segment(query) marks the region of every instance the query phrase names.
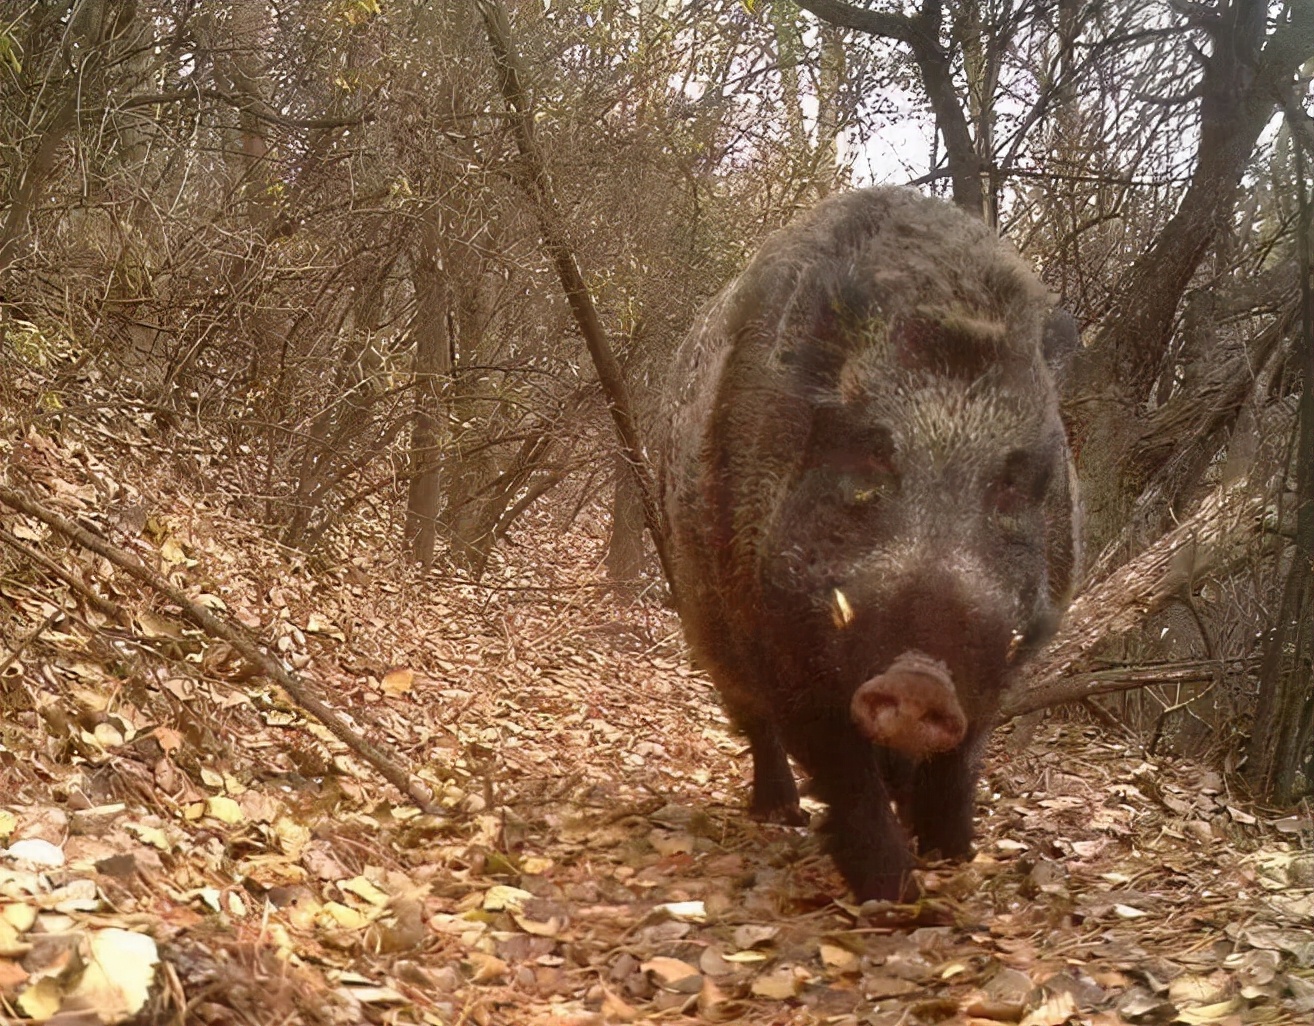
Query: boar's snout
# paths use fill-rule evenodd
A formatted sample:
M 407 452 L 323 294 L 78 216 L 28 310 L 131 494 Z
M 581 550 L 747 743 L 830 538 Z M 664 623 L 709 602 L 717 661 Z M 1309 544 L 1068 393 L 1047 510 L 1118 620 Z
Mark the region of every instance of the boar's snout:
M 896 659 L 885 672 L 861 684 L 852 698 L 851 714 L 857 726 L 872 741 L 918 759 L 953 749 L 963 741 L 967 727 L 967 719 L 958 701 L 952 679 L 945 664 L 918 652 L 905 652 Z

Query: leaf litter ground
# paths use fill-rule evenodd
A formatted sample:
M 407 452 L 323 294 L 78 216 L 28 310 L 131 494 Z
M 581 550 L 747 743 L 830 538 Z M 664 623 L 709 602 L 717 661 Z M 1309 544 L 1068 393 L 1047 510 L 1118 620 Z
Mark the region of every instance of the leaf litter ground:
M 674 618 L 652 597 L 621 603 L 600 572 L 604 518 L 586 513 L 567 531 L 545 510 L 512 537 L 478 587 L 454 574 L 400 569 L 387 542 L 316 560 L 285 552 L 233 515 L 232 495 L 180 485 L 137 428 L 117 422 L 55 437 L 33 431 L 2 443 L 7 482 L 139 556 L 202 604 L 244 624 L 372 739 L 388 747 L 437 793 L 444 815 L 421 814 L 224 644 L 205 637 L 105 562 L 66 544 L 38 521 L 0 510 L 0 528 L 130 614 L 130 625 L 116 622 L 17 546 L 0 545 L 0 845 L 0 1019 L 60 1022 L 570 1024 L 687 1021 L 798 1024 L 1314 1023 L 1314 855 L 1309 818 L 1254 809 L 1217 773 L 1186 761 L 1147 760 L 1133 744 L 1079 722 L 1052 720 L 1024 745 L 999 737 L 980 793 L 979 856 L 969 865 L 927 868 L 917 905 L 852 904 L 812 831 L 752 823 L 743 812 L 749 761 L 704 679 L 687 667 Z

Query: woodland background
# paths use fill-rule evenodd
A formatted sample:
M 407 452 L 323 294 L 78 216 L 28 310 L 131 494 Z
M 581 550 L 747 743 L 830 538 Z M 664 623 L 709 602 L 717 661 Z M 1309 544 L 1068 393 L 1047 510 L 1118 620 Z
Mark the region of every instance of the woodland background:
M 0 19 L 0 359 L 37 388 L 0 375 L 0 412 L 11 440 L 113 410 L 155 441 L 200 495 L 222 480 L 226 508 L 284 546 L 329 563 L 371 546 L 467 586 L 517 554 L 505 541 L 528 529 L 568 533 L 584 516 L 607 527 L 608 603 L 661 603 L 660 572 L 644 537 L 644 473 L 632 473 L 612 430 L 617 416 L 635 456 L 669 356 L 695 313 L 771 230 L 830 192 L 874 180 L 909 181 L 986 218 L 1017 244 L 1080 323 L 1085 344 L 1062 387 L 1086 507 L 1088 590 L 1014 713 L 1074 699 L 1101 722 L 1241 771 L 1259 793 L 1287 803 L 1309 793 L 1314 752 L 1314 463 L 1308 186 L 1313 139 L 1314 5 L 1301 1 L 923 0 L 919 3 L 762 0 L 523 2 L 4 0 Z
M 0 1019 L 72 1022 L 604 1026 L 643 1019 L 853 1026 L 1308 1023 L 1314 1010 L 1314 670 L 1314 302 L 1311 298 L 1314 6 L 1309 0 L 520 0 L 0 0 Z M 920 870 L 917 905 L 853 907 L 812 833 L 746 818 L 746 754 L 685 657 L 659 568 L 645 442 L 671 354 L 697 312 L 769 233 L 831 192 L 873 182 L 910 183 L 983 217 L 1017 245 L 1080 324 L 1084 345 L 1060 384 L 1086 508 L 1086 582 L 1057 639 L 1012 697 L 981 785 L 976 859 Z

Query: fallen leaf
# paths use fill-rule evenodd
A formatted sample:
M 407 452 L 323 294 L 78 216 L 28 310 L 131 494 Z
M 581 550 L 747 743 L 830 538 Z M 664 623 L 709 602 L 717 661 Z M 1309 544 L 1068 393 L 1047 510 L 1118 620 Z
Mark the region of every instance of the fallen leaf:
M 58 980 L 50 976 L 43 976 L 34 983 L 24 989 L 17 999 L 18 1006 L 29 1018 L 43 1022 L 53 1017 L 59 1010 L 63 1000 L 63 991 Z
M 467 959 L 474 968 L 472 982 L 479 984 L 489 983 L 505 978 L 508 968 L 507 962 L 489 953 L 474 951 L 467 954 Z
M 744 950 L 752 949 L 771 943 L 779 933 L 779 928 L 773 925 L 757 924 L 745 924 L 736 928 L 733 934 L 733 940 L 737 948 Z
M 400 695 L 408 693 L 412 690 L 415 672 L 407 668 L 399 668 L 390 671 L 384 675 L 380 682 L 382 688 L 387 694 Z
M 857 954 L 845 947 L 823 941 L 819 945 L 819 953 L 823 964 L 844 974 L 860 972 L 861 960 Z
M 334 623 L 320 613 L 312 612 L 308 617 L 306 631 L 327 636 L 337 640 L 345 642 L 345 635 Z
M 1207 1026 L 1229 1019 L 1241 1008 L 1242 1002 L 1238 996 L 1227 1000 L 1207 1005 L 1198 1005 L 1179 1009 L 1175 1021 L 1190 1026 Z
M 383 907 L 389 904 L 391 897 L 363 876 L 357 876 L 351 879 L 340 882 L 338 885 L 341 890 L 354 894 L 371 904 L 378 907 Z
M 207 798 L 205 805 L 205 814 L 212 818 L 231 825 L 243 822 L 245 818 L 243 811 L 236 801 L 229 797 L 222 795 Z
M 524 903 L 532 900 L 534 896 L 531 892 L 508 885 L 494 885 L 485 894 L 482 903 L 482 908 L 487 911 L 499 911 L 507 909 L 520 909 Z
M 784 1000 L 795 997 L 799 992 L 802 982 L 792 965 L 783 964 L 755 979 L 751 986 L 751 992 L 756 996 L 777 1000 Z
M 705 922 L 707 918 L 705 903 L 701 901 L 683 901 L 681 902 L 671 902 L 658 905 L 655 910 L 664 912 L 677 919 L 695 922 Z
M 67 997 L 95 1010 L 102 1021 L 109 1023 L 121 1022 L 135 1015 L 144 1006 L 160 959 L 154 940 L 147 935 L 115 928 L 107 928 L 92 934 L 89 941 L 85 967 L 77 983 Z
M 619 1022 L 625 1023 L 631 1022 L 638 1018 L 638 1012 L 636 1008 L 626 1002 L 611 990 L 604 988 L 601 1012 L 606 1023 Z
M 0 850 L 0 854 L 12 859 L 26 862 L 32 865 L 53 868 L 64 866 L 65 857 L 61 848 L 47 841 L 37 838 L 30 838 L 17 841 L 6 849 Z
M 1018 1026 L 1061 1026 L 1071 1017 L 1079 1012 L 1075 998 L 1070 992 L 1060 991 L 1046 996 L 1043 1002 L 1024 1017 Z
M 661 983 L 667 986 L 675 986 L 683 981 L 696 978 L 701 982 L 701 975 L 695 967 L 679 959 L 666 956 L 658 956 L 640 964 L 640 971 L 652 974 Z M 691 993 L 699 987 L 694 986 L 687 991 Z
M 320 918 L 328 917 L 335 925 L 354 930 L 364 928 L 372 921 L 372 917 L 358 910 L 337 902 L 326 902 L 320 912 Z

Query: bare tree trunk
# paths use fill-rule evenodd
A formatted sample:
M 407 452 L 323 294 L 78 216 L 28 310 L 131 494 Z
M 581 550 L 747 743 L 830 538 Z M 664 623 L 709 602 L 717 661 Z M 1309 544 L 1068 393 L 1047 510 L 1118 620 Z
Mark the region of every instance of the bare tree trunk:
M 824 24 L 820 26 L 820 54 L 817 126 L 817 163 L 816 186 L 819 198 L 823 198 L 834 189 L 840 168 L 838 143 L 842 120 L 841 99 L 847 77 L 847 63 L 842 31 L 833 25 Z
M 536 473 L 540 471 L 554 448 L 552 437 L 545 432 L 528 437 L 504 470 L 497 474 L 484 454 L 492 451 L 486 448 L 480 458 L 463 464 L 461 484 L 466 491 L 464 500 L 449 508 L 447 525 L 451 552 L 456 561 L 478 577 L 484 572 L 495 541 L 504 534 L 512 522 L 533 500 L 512 506 L 513 501 Z M 540 491 L 531 486 L 527 492 L 535 498 L 565 475 L 540 474 L 539 481 L 550 480 L 549 484 Z
M 1278 102 L 1279 88 L 1302 61 L 1314 53 L 1314 5 L 1292 6 L 1289 17 L 1265 43 L 1267 4 L 1264 0 L 1239 0 L 1225 7 L 1212 27 L 1213 50 L 1203 61 L 1201 127 L 1195 172 L 1177 211 L 1150 247 L 1131 267 L 1116 290 L 1120 303 L 1090 346 L 1077 352 L 1066 387 L 1065 417 L 1071 431 L 1086 510 L 1087 550 L 1097 554 L 1118 536 L 1139 493 L 1157 469 L 1129 458 L 1141 432 L 1143 416 L 1169 347 L 1181 298 L 1209 248 L 1228 230 L 1236 193 L 1256 142 Z
M 840 0 L 797 0 L 799 6 L 832 25 L 897 40 L 908 46 L 916 63 L 941 136 L 944 141 L 954 203 L 979 218 L 985 214 L 985 195 L 982 183 L 982 163 L 952 76 L 952 55 L 940 42 L 944 6 L 937 0 L 924 0 L 914 16 L 856 7 Z
M 396 425 L 380 429 L 371 443 L 367 440 L 381 388 L 378 378 L 383 358 L 374 341 L 382 299 L 382 274 L 376 273 L 375 280 L 362 285 L 348 309 L 338 330 L 340 349 L 333 384 L 322 409 L 312 420 L 301 450 L 294 494 L 290 502 L 280 503 L 280 508 L 290 507 L 290 516 L 280 541 L 291 548 L 307 548 L 336 520 L 339 511 L 329 506 L 341 497 L 341 486 L 348 476 L 360 468 L 401 429 Z
M 612 527 L 606 560 L 608 579 L 618 590 L 630 591 L 642 572 L 644 563 L 643 520 L 642 497 L 628 463 L 618 453 L 614 461 L 614 484 L 612 510 Z
M 1314 215 L 1304 179 L 1304 140 L 1294 140 L 1300 207 L 1300 241 L 1302 332 L 1296 361 L 1302 381 L 1297 443 L 1294 549 L 1278 615 L 1265 644 L 1255 724 L 1249 748 L 1250 778 L 1260 791 L 1285 804 L 1295 797 L 1297 779 L 1311 757 L 1314 728 L 1314 575 L 1314 280 L 1314 260 L 1310 259 Z
M 647 462 L 626 384 L 606 336 L 562 224 L 557 201 L 533 131 L 534 120 L 531 99 L 526 90 L 513 44 L 506 10 L 500 0 L 474 0 L 484 20 L 510 122 L 521 159 L 514 169 L 521 185 L 532 200 L 544 244 L 557 269 L 563 289 L 602 385 L 625 458 L 629 461 L 643 494 L 645 522 L 651 535 L 668 583 L 674 588 L 664 525 L 656 500 L 654 478 Z
M 0 225 L 0 292 L 3 288 L 7 269 L 22 255 L 29 230 L 29 222 L 44 184 L 54 170 L 56 159 L 66 137 L 77 126 L 81 104 L 104 95 L 100 72 L 110 60 L 111 41 L 123 38 L 135 15 L 135 3 L 112 0 L 90 0 L 75 8 L 58 52 L 41 72 L 41 82 L 31 82 L 33 97 L 42 96 L 48 88 L 53 92 L 51 103 L 34 102 L 30 128 L 38 143 L 25 167 L 9 176 L 10 188 L 4 203 L 5 213 Z M 19 17 L 61 17 L 59 9 L 53 6 L 49 11 L 34 11 Z M 41 123 L 41 108 L 55 110 Z M 5 159 L 13 159 L 18 155 L 10 154 Z
M 440 233 L 436 212 L 431 212 L 426 219 L 424 232 L 417 251 L 412 279 L 416 296 L 414 373 L 415 379 L 415 403 L 411 433 L 410 475 L 405 532 L 406 542 L 414 559 L 425 566 L 431 565 L 435 552 L 441 496 L 440 480 L 441 456 L 445 436 L 444 385 L 452 370 L 451 337 L 452 318 L 439 247 Z

